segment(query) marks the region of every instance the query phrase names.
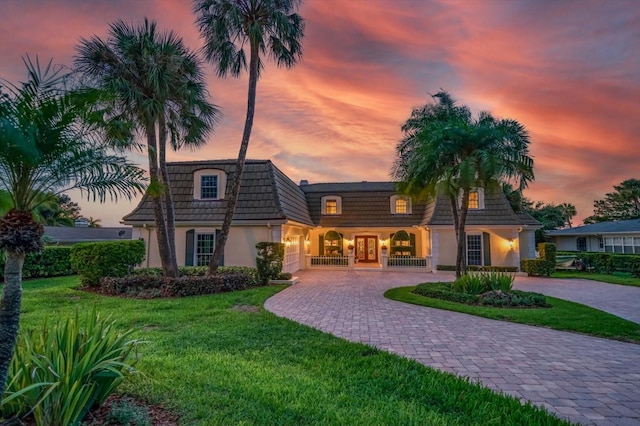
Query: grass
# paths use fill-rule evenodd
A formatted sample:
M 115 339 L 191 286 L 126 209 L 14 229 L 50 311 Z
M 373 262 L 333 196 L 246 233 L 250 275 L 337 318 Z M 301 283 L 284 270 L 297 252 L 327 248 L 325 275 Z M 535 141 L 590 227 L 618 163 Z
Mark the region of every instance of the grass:
M 46 317 L 72 316 L 76 309 L 83 313 L 95 306 L 99 313 L 111 314 L 123 330 L 131 326 L 139 328 L 136 337 L 148 342 L 141 346 L 137 368 L 144 373 L 125 381 L 120 390 L 154 403 L 163 403 L 181 415 L 181 425 L 337 424 L 362 425 L 380 424 L 399 425 L 520 425 L 524 424 L 553 425 L 566 423 L 529 404 L 522 405 L 517 399 L 501 395 L 468 381 L 362 344 L 355 344 L 276 316 L 262 309 L 263 302 L 283 287 L 263 287 L 246 291 L 181 299 L 136 300 L 107 297 L 74 290 L 78 283 L 77 277 L 26 281 L 23 302 L 22 328 L 39 327 Z
M 632 274 L 623 272 L 614 272 L 611 274 L 598 273 L 581 271 L 557 271 L 552 274 L 552 278 L 572 278 L 592 280 L 608 283 L 623 285 L 640 287 L 640 278 L 634 277 Z
M 483 306 L 469 305 L 432 298 L 412 293 L 416 286 L 395 288 L 387 291 L 385 297 L 399 301 L 418 305 L 464 313 L 492 319 L 545 327 L 557 330 L 574 332 L 621 341 L 640 343 L 640 324 L 635 323 L 605 312 L 580 304 L 547 296 L 547 300 L 553 306 L 549 308 L 500 308 Z M 438 285 L 438 283 L 430 283 L 424 285 Z

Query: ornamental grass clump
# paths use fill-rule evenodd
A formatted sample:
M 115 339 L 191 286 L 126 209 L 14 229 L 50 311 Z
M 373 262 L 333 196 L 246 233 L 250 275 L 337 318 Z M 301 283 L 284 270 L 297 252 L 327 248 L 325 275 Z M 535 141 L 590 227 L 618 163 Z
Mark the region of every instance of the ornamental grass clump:
M 139 342 L 130 339 L 133 329 L 121 332 L 114 328 L 114 323 L 102 318 L 93 308 L 84 321 L 80 321 L 77 312 L 74 318 L 63 320 L 50 325 L 46 322 L 41 330 L 31 330 L 20 334 L 16 351 L 10 366 L 8 386 L 1 407 L 2 417 L 24 417 L 32 413 L 36 425 L 59 426 L 77 425 L 93 406 L 102 404 L 127 375 L 136 372 L 127 359 Z
M 514 275 L 502 272 L 481 272 L 477 273 L 469 273 L 462 276 L 455 281 L 452 286 L 452 290 L 455 292 L 467 294 L 478 295 L 491 291 L 500 291 L 504 293 L 509 293 L 513 290 Z

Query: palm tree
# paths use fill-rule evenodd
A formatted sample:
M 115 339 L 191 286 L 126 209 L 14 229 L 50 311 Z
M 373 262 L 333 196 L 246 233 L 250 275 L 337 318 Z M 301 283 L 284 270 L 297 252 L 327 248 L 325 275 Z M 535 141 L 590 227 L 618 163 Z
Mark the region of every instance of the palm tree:
M 100 228 L 103 226 L 100 224 L 101 220 L 102 219 L 94 219 L 91 215 L 88 219 L 88 227 L 91 228 Z
M 82 38 L 75 61 L 76 67 L 92 84 L 113 95 L 109 103 L 111 117 L 118 119 L 125 118 L 134 124 L 135 130 L 145 135 L 151 183 L 147 194 L 153 198 L 155 226 L 164 276 L 177 277 L 177 262 L 175 252 L 175 222 L 174 207 L 166 164 L 167 138 L 175 151 L 183 147 L 196 148 L 204 144 L 215 123 L 219 118 L 219 110 L 209 102 L 200 59 L 184 45 L 183 40 L 173 32 L 158 33 L 155 22 L 145 19 L 143 24 L 137 27 L 118 21 L 110 25 L 109 37 L 105 41 L 96 36 L 88 40 Z
M 435 102 L 414 109 L 402 128 L 404 136 L 396 148 L 396 161 L 391 175 L 400 182 L 399 191 L 416 196 L 430 196 L 444 195 L 448 198 L 453 218 L 457 241 L 456 276 L 460 276 L 465 270 L 464 258 L 465 246 L 465 228 L 470 192 L 475 188 L 497 185 L 498 181 L 513 181 L 520 191 L 533 179 L 533 162 L 528 152 L 529 137 L 524 127 L 515 120 L 497 120 L 487 112 L 482 112 L 474 119 L 468 107 L 459 105 L 447 92 L 442 91 L 432 96 Z
M 577 213 L 576 207 L 573 204 L 569 203 L 563 203 L 558 206 L 562 213 L 565 223 L 567 227 L 572 228 L 572 224 L 571 220 Z
M 87 198 L 103 202 L 108 197 L 116 201 L 119 195 L 130 199 L 144 190 L 143 171 L 120 156 L 111 154 L 101 141 L 112 132 L 104 132 L 99 113 L 93 108 L 96 98 L 85 91 L 64 89 L 69 74 L 51 66 L 51 61 L 43 71 L 36 59 L 35 65 L 28 57 L 24 60 L 30 77 L 20 87 L 7 83 L 8 91 L 0 91 L 0 190 L 9 196 L 12 208 L 0 221 L 0 249 L 6 250 L 5 281 L 0 307 L 0 396 L 4 393 L 9 365 L 12 357 L 19 325 L 22 289 L 22 267 L 26 253 L 41 250 L 43 227 L 34 220 L 33 212 L 53 195 L 72 189 L 80 189 Z
M 215 65 L 219 77 L 233 76 L 238 77 L 247 66 L 245 47 L 249 48 L 249 77 L 247 111 L 239 154 L 234 177 L 230 191 L 226 197 L 227 207 L 220 235 L 209 265 L 209 274 L 215 273 L 221 261 L 236 207 L 254 116 L 257 84 L 263 64 L 260 55 L 267 55 L 276 61 L 277 65 L 291 68 L 302 58 L 302 46 L 301 41 L 304 36 L 304 20 L 295 12 L 302 0 L 194 0 L 194 10 L 197 16 L 196 23 L 205 42 L 204 48 L 206 59 Z

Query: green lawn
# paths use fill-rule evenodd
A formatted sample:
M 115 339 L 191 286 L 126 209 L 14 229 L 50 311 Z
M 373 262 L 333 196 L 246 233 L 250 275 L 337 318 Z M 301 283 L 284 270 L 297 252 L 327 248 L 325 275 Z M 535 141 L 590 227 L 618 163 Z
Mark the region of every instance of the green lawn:
M 385 297 L 403 302 L 435 308 L 465 313 L 492 319 L 545 327 L 559 330 L 575 332 L 622 341 L 640 343 L 640 324 L 635 323 L 587 306 L 572 302 L 547 296 L 547 300 L 553 306 L 549 308 L 500 308 L 483 306 L 469 305 L 432 298 L 412 293 L 416 286 L 395 288 L 387 291 Z M 438 285 L 436 282 L 425 285 Z
M 632 274 L 623 272 L 614 272 L 611 274 L 606 274 L 581 271 L 557 271 L 552 274 L 552 278 L 575 278 L 593 280 L 607 283 L 623 285 L 640 287 L 640 278 L 634 277 Z
M 364 425 L 380 424 L 399 425 L 545 425 L 566 424 L 543 411 L 448 374 L 439 372 L 412 361 L 360 344 L 355 344 L 275 316 L 262 308 L 263 301 L 282 287 L 265 287 L 235 293 L 179 299 L 133 300 L 108 297 L 74 290 L 79 281 L 75 277 L 30 281 L 25 283 L 22 328 L 39 326 L 46 317 L 57 318 L 72 315 L 77 308 L 82 314 L 95 306 L 100 313 L 110 313 L 123 329 L 131 326 L 139 328 L 136 336 L 148 343 L 141 346 L 137 368 L 144 373 L 127 380 L 120 389 L 151 402 L 161 402 L 181 415 L 181 425 L 333 424 Z

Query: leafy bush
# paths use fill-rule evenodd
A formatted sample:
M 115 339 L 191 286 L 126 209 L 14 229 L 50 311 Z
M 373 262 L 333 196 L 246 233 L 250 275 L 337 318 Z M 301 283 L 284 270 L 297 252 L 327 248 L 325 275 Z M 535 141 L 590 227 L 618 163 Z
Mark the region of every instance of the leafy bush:
M 256 262 L 259 284 L 266 285 L 270 279 L 276 279 L 282 271 L 284 258 L 284 251 L 285 247 L 283 243 L 260 242 L 256 244 L 257 253 Z
M 490 290 L 484 293 L 478 294 L 465 293 L 453 291 L 453 283 L 427 283 L 417 286 L 413 293 L 424 296 L 462 304 L 475 305 L 483 305 L 499 307 L 548 307 L 545 295 L 536 293 L 513 290 L 509 293 L 504 293 L 500 290 Z
M 538 246 L 539 258 L 533 259 L 525 259 L 521 260 L 521 269 L 530 276 L 550 276 L 555 271 L 556 263 L 556 249 L 554 244 L 548 243 L 540 243 Z
M 126 277 L 109 277 L 101 279 L 100 283 L 102 293 L 112 295 L 121 295 L 144 298 L 165 297 L 180 297 L 211 294 L 245 289 L 256 285 L 255 269 L 240 267 L 225 267 L 229 270 L 219 272 L 211 276 L 191 276 L 185 275 L 178 278 L 165 278 L 160 275 L 133 275 Z
M 121 333 L 113 327 L 114 323 L 102 318 L 94 309 L 89 313 L 81 326 L 77 312 L 74 319 L 61 320 L 49 326 L 46 322 L 41 330 L 20 333 L 14 357 L 11 362 L 6 397 L 2 402 L 2 413 L 4 417 L 25 415 L 31 411 L 37 425 L 62 426 L 78 424 L 93 405 L 100 405 L 111 394 L 126 375 L 135 371 L 126 361 L 138 342 L 128 339 L 133 329 Z
M 277 278 L 279 280 L 291 280 L 292 278 L 292 274 L 287 272 L 283 272 L 279 274 Z
M 71 264 L 70 257 L 71 247 L 65 246 L 49 246 L 44 248 L 42 252 L 28 253 L 25 257 L 23 269 L 23 278 L 35 278 L 59 276 L 72 275 L 76 273 Z M 0 271 L 4 270 L 5 256 L 4 251 L 0 256 Z
M 629 272 L 636 275 L 640 274 L 640 255 L 636 254 L 627 254 L 603 252 L 563 252 L 563 254 L 571 255 L 575 255 L 596 272 L 610 274 L 615 271 L 625 272 Z
M 247 286 L 257 286 L 259 281 L 257 269 L 252 267 L 238 266 L 219 266 L 217 273 L 239 272 L 245 274 L 247 278 Z M 178 268 L 179 277 L 188 276 L 206 276 L 208 269 L 206 266 L 182 266 Z M 158 267 L 151 267 L 149 268 L 138 268 L 133 270 L 130 275 L 135 276 L 149 276 L 162 277 L 162 269 Z
M 501 272 L 482 272 L 478 273 L 469 273 L 464 275 L 456 280 L 451 287 L 454 292 L 478 295 L 493 290 L 499 290 L 506 293 L 511 292 L 515 277 L 514 275 Z
M 518 267 L 512 266 L 487 266 L 467 265 L 467 271 L 475 271 L 498 272 L 518 272 Z M 437 265 L 436 268 L 439 271 L 455 271 L 457 266 L 453 265 Z
M 94 286 L 98 285 L 101 278 L 106 277 L 123 277 L 129 274 L 135 266 L 141 263 L 144 258 L 145 252 L 144 242 L 139 240 L 128 240 L 124 241 L 118 241 L 87 243 L 81 243 L 73 246 L 71 252 L 71 260 L 72 266 L 79 272 L 82 285 Z

